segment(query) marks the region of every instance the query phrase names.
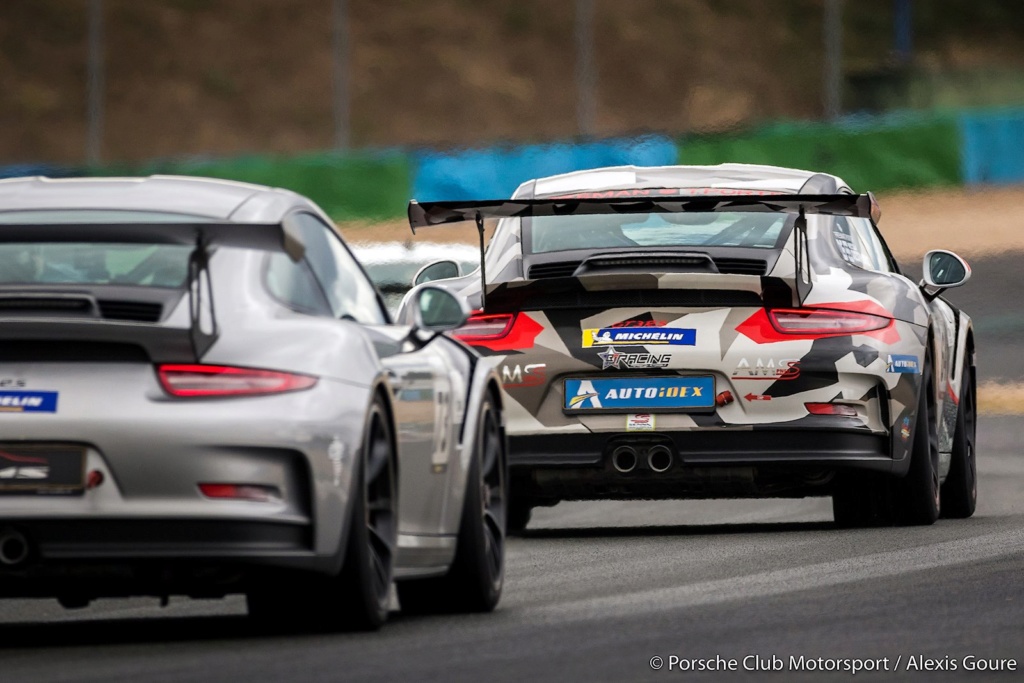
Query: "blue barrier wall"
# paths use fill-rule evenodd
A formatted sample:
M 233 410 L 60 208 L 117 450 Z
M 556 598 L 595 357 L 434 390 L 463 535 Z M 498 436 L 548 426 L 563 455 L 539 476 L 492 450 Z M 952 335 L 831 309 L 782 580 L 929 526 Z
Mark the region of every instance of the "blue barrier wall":
M 416 167 L 413 183 L 413 197 L 421 201 L 489 199 L 509 197 L 522 182 L 535 178 L 601 166 L 632 165 L 663 165 L 676 163 L 678 153 L 674 140 L 660 136 L 645 136 L 640 138 L 579 143 L 564 143 L 453 152 L 420 152 L 415 155 Z
M 1024 183 L 1024 109 L 995 112 L 964 113 L 959 117 L 962 176 L 964 184 Z

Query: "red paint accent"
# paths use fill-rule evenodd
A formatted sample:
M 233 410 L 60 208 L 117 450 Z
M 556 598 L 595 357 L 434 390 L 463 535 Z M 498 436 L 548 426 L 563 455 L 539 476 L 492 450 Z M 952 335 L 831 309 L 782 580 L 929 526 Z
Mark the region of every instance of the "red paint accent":
M 45 465 L 49 463 L 46 459 L 27 456 L 21 456 L 1 451 L 0 452 L 0 458 L 14 462 L 29 464 L 36 464 Z
M 759 344 L 799 340 L 812 340 L 829 337 L 859 335 L 871 336 L 886 344 L 892 344 L 901 340 L 895 326 L 895 322 L 887 312 L 884 316 L 873 311 L 880 309 L 872 302 L 863 302 L 865 310 L 829 309 L 830 310 L 843 310 L 847 312 L 866 313 L 888 318 L 888 325 L 879 329 L 861 332 L 798 332 L 792 333 L 780 331 L 773 325 L 767 309 L 759 309 L 736 327 L 736 331 Z M 829 304 L 817 304 L 806 309 L 785 309 L 788 310 L 813 310 L 823 307 L 828 308 Z M 846 302 L 838 305 L 848 305 L 855 306 L 854 302 Z
M 609 328 L 650 327 L 663 327 L 667 325 L 667 321 L 659 320 L 649 320 L 645 321 L 639 320 L 628 320 L 617 322 L 609 326 Z
M 773 196 L 787 193 L 779 191 L 752 189 L 715 188 L 634 188 L 630 189 L 614 189 L 594 191 L 585 191 L 548 197 L 552 200 L 567 199 L 626 199 L 636 197 L 695 197 L 708 196 L 712 197 L 725 196 Z
M 516 314 L 511 326 L 503 337 L 495 339 L 477 340 L 462 340 L 467 344 L 477 347 L 483 347 L 495 352 L 521 350 L 533 348 L 536 337 L 544 330 L 543 326 L 525 314 Z
M 949 397 L 953 402 L 954 404 L 959 405 L 959 398 L 953 391 L 952 384 L 949 382 L 947 382 L 947 393 Z
M 772 400 L 772 397 L 768 395 L 756 395 L 752 393 L 749 393 L 743 397 L 748 401 L 768 401 Z

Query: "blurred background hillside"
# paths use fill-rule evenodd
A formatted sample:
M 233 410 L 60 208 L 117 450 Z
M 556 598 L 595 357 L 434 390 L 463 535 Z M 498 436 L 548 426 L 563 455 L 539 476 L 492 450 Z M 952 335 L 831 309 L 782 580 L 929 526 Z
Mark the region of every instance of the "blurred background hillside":
M 839 48 L 839 113 L 1024 104 L 1024 11 L 1019 0 L 772 0 L 211 0 L 3 0 L 0 9 L 0 163 L 87 161 L 90 13 L 98 9 L 103 127 L 94 161 L 119 162 L 186 155 L 291 154 L 337 147 L 455 147 L 656 133 L 677 135 L 738 130 L 770 120 L 826 120 L 828 44 Z M 580 74 L 579 12 L 588 13 L 589 73 Z M 580 121 L 579 87 L 591 89 L 588 120 Z M 828 7 L 839 7 L 839 34 L 829 37 Z M 340 135 L 335 113 L 337 97 L 344 97 L 347 120 Z M 339 94 L 334 64 L 340 59 L 345 71 Z

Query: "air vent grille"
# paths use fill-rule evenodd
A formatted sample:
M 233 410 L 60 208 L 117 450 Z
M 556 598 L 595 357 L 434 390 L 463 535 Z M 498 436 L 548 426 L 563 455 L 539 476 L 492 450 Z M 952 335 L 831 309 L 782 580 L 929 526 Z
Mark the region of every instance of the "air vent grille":
M 767 262 L 763 259 L 755 259 L 724 257 L 713 257 L 712 259 L 720 273 L 762 276 L 766 274 Z M 551 278 L 571 277 L 582 262 L 581 260 L 535 264 L 529 268 L 528 278 L 533 280 Z M 653 266 L 670 262 L 653 255 L 649 261 L 635 258 L 630 260 L 629 265 L 636 265 L 642 263 L 648 263 Z
M 107 300 L 98 300 L 98 304 L 102 317 L 106 319 L 142 322 L 158 322 L 163 312 L 163 305 L 159 303 L 131 301 Z

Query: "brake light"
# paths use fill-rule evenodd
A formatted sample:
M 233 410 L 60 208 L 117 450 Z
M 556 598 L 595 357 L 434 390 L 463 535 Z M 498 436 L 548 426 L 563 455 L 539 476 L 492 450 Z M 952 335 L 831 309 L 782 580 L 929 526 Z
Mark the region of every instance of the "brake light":
M 164 390 L 172 396 L 184 398 L 195 397 L 219 397 L 265 395 L 308 389 L 317 384 L 317 378 L 312 376 L 266 370 L 214 365 L 164 364 L 157 367 L 158 377 Z
M 464 325 L 453 332 L 453 336 L 461 341 L 468 343 L 491 341 L 504 338 L 511 331 L 515 318 L 515 314 L 473 314 Z
M 866 313 L 841 312 L 822 309 L 773 309 L 769 311 L 770 322 L 777 332 L 784 334 L 825 336 L 832 335 L 845 335 L 861 333 L 883 329 L 892 323 L 890 319 Z
M 852 417 L 857 417 L 857 411 L 853 406 L 833 403 L 805 403 L 805 407 L 811 415 L 826 415 Z

